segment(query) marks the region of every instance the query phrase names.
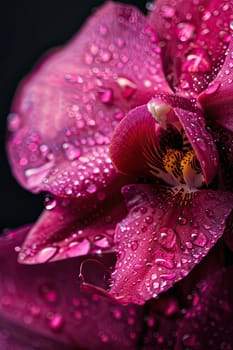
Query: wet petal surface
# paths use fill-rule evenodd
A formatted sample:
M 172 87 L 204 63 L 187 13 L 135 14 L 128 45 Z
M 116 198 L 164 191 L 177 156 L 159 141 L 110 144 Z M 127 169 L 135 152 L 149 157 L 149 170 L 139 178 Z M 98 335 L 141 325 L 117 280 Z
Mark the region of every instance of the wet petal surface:
M 233 270 L 231 266 L 230 268 L 224 269 L 212 276 L 206 281 L 203 282 L 199 295 L 196 296 L 196 302 L 190 310 L 186 314 L 178 330 L 177 343 L 174 350 L 180 350 L 190 348 L 194 350 L 200 350 L 210 348 L 214 350 L 225 349 L 232 349 L 233 343 L 232 339 L 233 325 L 233 309 L 232 296 L 233 292 L 232 277 Z
M 223 62 L 225 52 L 228 46 L 231 37 L 232 3 L 226 0 L 201 0 L 197 1 L 171 0 L 159 0 L 154 2 L 154 8 L 150 16 L 150 21 L 158 33 L 163 53 L 163 61 L 166 74 L 172 86 L 178 88 L 180 92 L 189 95 L 191 91 L 195 94 L 203 90 L 207 85 L 217 74 Z
M 37 192 L 44 190 L 58 195 L 75 197 L 79 192 L 85 192 L 90 182 L 99 188 L 104 188 L 114 177 L 115 172 L 108 157 L 108 149 L 109 139 L 115 127 L 123 117 L 131 108 L 148 101 L 158 89 L 169 91 L 161 66 L 160 53 L 155 33 L 148 25 L 143 15 L 133 7 L 110 3 L 99 9 L 87 23 L 78 35 L 67 44 L 64 49 L 55 51 L 48 56 L 35 68 L 33 72 L 22 84 L 15 99 L 9 119 L 9 130 L 11 134 L 8 144 L 8 149 L 13 170 L 21 184 L 32 191 Z
M 116 230 L 116 249 L 118 256 L 116 267 L 113 277 L 111 293 L 122 302 L 128 302 L 143 303 L 147 300 L 170 288 L 173 284 L 187 275 L 193 268 L 202 259 L 221 236 L 225 227 L 225 221 L 231 210 L 233 202 L 233 197 L 229 193 L 204 190 L 193 192 L 184 197 L 182 192 L 172 194 L 171 188 L 155 185 L 132 185 L 124 188 L 123 193 L 126 199 L 129 210 L 129 214 L 118 226 Z
M 29 266 L 17 263 L 17 252 L 28 229 L 22 229 L 17 231 L 9 232 L 0 239 L 0 264 L 5 268 L 1 270 L 0 283 L 0 326 L 7 329 L 4 334 L 6 339 L 12 336 L 13 340 L 9 340 L 10 344 L 16 339 L 28 345 L 28 349 L 38 349 L 35 337 L 35 347 L 31 337 L 35 332 L 43 349 L 48 349 L 47 344 L 56 346 L 58 341 L 58 349 L 86 349 L 90 350 L 105 349 L 136 349 L 136 344 L 141 331 L 141 309 L 135 306 L 122 307 L 112 301 L 103 299 L 99 296 L 86 294 L 80 291 L 80 282 L 78 277 L 80 265 L 86 259 L 76 258 L 54 263 Z M 94 261 L 88 271 L 89 276 L 98 283 L 98 263 L 110 267 L 114 261 L 114 255 L 106 255 Z M 15 330 L 12 335 L 9 334 L 12 326 Z M 25 340 L 31 339 L 29 345 Z M 0 345 L 4 343 L 0 337 Z M 49 338 L 48 343 L 43 337 Z M 127 321 L 130 317 L 131 322 Z
M 47 208 L 41 215 L 30 231 L 20 251 L 19 258 L 19 262 L 28 264 L 41 263 L 90 254 L 100 254 L 113 251 L 113 242 L 115 226 L 126 214 L 126 209 L 121 197 L 108 193 L 111 199 L 106 200 L 103 192 L 95 196 L 91 196 L 89 200 L 87 198 L 81 199 L 64 199 L 54 198 L 47 202 Z
M 233 107 L 232 95 L 233 91 L 233 39 L 231 36 L 231 42 L 229 48 L 226 53 L 226 57 L 222 68 L 215 79 L 211 83 L 206 90 L 199 95 L 198 100 L 201 105 L 207 114 L 207 118 L 211 121 L 210 122 L 216 125 L 216 123 L 233 132 L 233 123 L 232 119 Z

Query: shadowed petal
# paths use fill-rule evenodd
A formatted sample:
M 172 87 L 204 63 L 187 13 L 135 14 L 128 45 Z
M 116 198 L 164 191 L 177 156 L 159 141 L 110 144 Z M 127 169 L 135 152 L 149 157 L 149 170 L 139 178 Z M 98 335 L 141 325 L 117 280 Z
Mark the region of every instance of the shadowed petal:
M 109 300 L 103 299 L 99 296 L 83 294 L 80 290 L 80 283 L 78 277 L 80 265 L 84 260 L 80 258 L 70 259 L 54 263 L 28 266 L 17 263 L 17 251 L 28 229 L 21 229 L 21 232 L 13 231 L 0 239 L 0 263 L 2 267 L 0 278 L 0 329 L 6 327 L 6 338 L 10 337 L 11 328 L 15 327 L 12 337 L 26 342 L 28 336 L 30 340 L 29 349 L 38 349 L 31 338 L 35 332 L 37 339 L 41 336 L 49 338 L 48 344 L 55 345 L 58 341 L 58 349 L 73 349 L 104 350 L 135 349 L 141 330 L 140 318 L 142 317 L 142 309 L 135 306 L 122 307 Z M 109 267 L 114 263 L 114 256 L 108 254 L 96 260 L 96 264 L 92 264 L 92 269 L 87 273 L 98 282 L 98 261 Z M 47 341 L 42 338 L 39 343 L 43 347 L 39 349 L 47 349 Z M 128 323 L 129 316 L 133 322 Z M 22 332 L 20 327 L 25 328 Z
M 215 79 L 211 83 L 206 90 L 201 93 L 198 98 L 198 101 L 205 111 L 210 122 L 219 124 L 228 130 L 233 131 L 233 121 L 232 117 L 233 111 L 233 103 L 232 99 L 233 87 L 233 37 L 231 43 L 227 52 L 225 61 L 222 68 Z
M 201 294 L 195 298 L 196 302 L 190 310 L 186 314 L 178 329 L 177 338 L 177 343 L 174 350 L 183 350 L 189 348 L 195 350 L 203 350 L 210 348 L 214 350 L 225 349 L 232 349 L 233 343 L 232 337 L 233 327 L 233 304 L 232 300 L 233 290 L 232 277 L 233 269 L 231 268 L 223 269 L 202 283 L 202 287 L 199 294 Z
M 10 160 L 14 173 L 22 185 L 33 192 L 48 191 L 56 195 L 69 196 L 75 197 L 80 191 L 84 193 L 90 182 L 99 188 L 107 185 L 115 175 L 111 162 L 108 157 L 108 146 L 110 137 L 115 127 L 127 111 L 139 104 L 146 103 L 158 89 L 169 91 L 161 66 L 159 49 L 156 36 L 144 17 L 138 10 L 132 7 L 113 3 L 108 3 L 95 13 L 80 32 L 62 50 L 58 50 L 48 56 L 35 68 L 33 72 L 22 84 L 16 96 L 9 119 L 9 129 L 11 133 L 8 144 Z
M 140 304 L 166 290 L 179 280 L 186 276 L 205 255 L 221 236 L 225 227 L 225 221 L 231 210 L 233 203 L 233 195 L 226 192 L 217 192 L 206 190 L 197 191 L 187 194 L 180 192 L 173 193 L 170 188 L 156 185 L 132 185 L 124 188 L 123 192 L 129 208 L 129 214 L 118 226 L 116 230 L 116 250 L 118 254 L 116 269 L 113 275 L 112 287 L 110 293 L 123 303 L 132 302 Z
M 163 61 L 167 76 L 170 82 L 173 87 L 178 87 L 179 91 L 188 94 L 193 90 L 197 93 L 203 90 L 207 85 L 216 75 L 222 64 L 222 60 L 229 43 L 231 34 L 230 23 L 232 16 L 232 5 L 230 1 L 224 0 L 201 0 L 196 3 L 192 1 L 180 0 L 158 0 L 154 2 L 154 8 L 150 15 L 150 22 L 153 26 L 158 34 L 163 54 Z
M 91 197 L 91 199 L 52 199 L 57 202 L 52 210 L 45 210 L 30 231 L 20 251 L 19 258 L 19 262 L 24 263 L 41 263 L 90 254 L 99 254 L 105 252 L 113 251 L 113 237 L 116 224 L 126 215 L 126 209 L 119 192 L 118 196 L 108 193 L 109 197 L 106 201 L 103 193 Z

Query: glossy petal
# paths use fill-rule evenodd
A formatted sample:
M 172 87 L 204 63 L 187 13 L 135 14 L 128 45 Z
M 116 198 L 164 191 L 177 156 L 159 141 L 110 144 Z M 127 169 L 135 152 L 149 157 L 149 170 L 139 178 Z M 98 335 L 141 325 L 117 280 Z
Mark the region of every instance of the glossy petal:
M 232 117 L 233 111 L 233 103 L 232 99 L 233 87 L 233 37 L 231 43 L 227 52 L 225 61 L 222 68 L 215 79 L 211 83 L 206 90 L 201 93 L 198 98 L 198 101 L 205 111 L 210 122 L 219 124 L 228 130 L 233 131 L 233 121 Z
M 153 154 L 158 149 L 159 141 L 155 131 L 155 120 L 148 111 L 147 106 L 144 105 L 131 110 L 121 122 L 116 129 L 113 135 L 110 150 L 110 155 L 113 162 L 117 169 L 123 173 L 133 175 L 141 175 L 149 173 L 148 167 L 146 163 L 145 151 L 148 150 Z M 161 101 L 172 106 L 177 117 L 181 124 L 198 159 L 204 175 L 207 185 L 211 182 L 216 174 L 218 162 L 218 154 L 212 138 L 205 128 L 205 120 L 200 110 L 187 99 L 172 95 L 159 94 L 161 95 L 155 95 L 155 100 Z
M 119 189 L 119 195 L 108 193 L 109 198 L 106 201 L 104 192 L 95 196 L 91 195 L 91 199 L 84 198 L 84 200 L 80 199 L 52 199 L 51 205 L 56 205 L 52 210 L 45 210 L 30 231 L 21 249 L 19 256 L 19 262 L 24 263 L 41 263 L 90 254 L 99 254 L 105 252 L 113 251 L 113 237 L 116 224 L 126 215 L 126 209 L 121 197 Z M 52 203 L 56 200 L 56 204 Z
M 233 327 L 233 304 L 232 300 L 233 290 L 232 278 L 233 268 L 231 267 L 224 270 L 223 269 L 203 283 L 199 295 L 196 296 L 194 305 L 186 314 L 177 332 L 177 343 L 174 350 L 183 350 L 189 348 L 196 350 L 203 350 L 209 348 L 214 350 L 225 349 L 232 349 L 233 343 L 232 337 Z
M 142 309 L 135 306 L 122 307 L 115 303 L 95 295 L 88 295 L 81 292 L 78 276 L 80 265 L 84 260 L 80 258 L 69 259 L 55 263 L 29 266 L 17 263 L 17 251 L 27 230 L 22 228 L 21 232 L 10 232 L 0 239 L 0 264 L 5 268 L 1 270 L 0 283 L 0 328 L 6 326 L 6 337 L 16 337 L 26 339 L 27 336 L 30 340 L 28 349 L 38 349 L 31 338 L 35 332 L 37 339 L 42 335 L 41 344 L 44 344 L 43 336 L 51 340 L 47 343 L 55 346 L 56 342 L 60 344 L 58 349 L 75 349 L 102 350 L 137 349 L 136 344 L 141 331 L 141 325 Z M 110 267 L 114 260 L 113 255 L 106 255 L 97 260 Z M 87 273 L 98 281 L 98 264 L 96 259 L 96 264 L 92 265 L 92 270 Z M 9 335 L 14 324 L 15 331 Z M 128 323 L 129 316 L 133 322 Z M 39 349 L 47 349 L 46 346 Z M 21 327 L 24 329 L 21 333 Z
M 224 55 L 230 40 L 230 22 L 232 18 L 232 5 L 230 1 L 224 0 L 201 0 L 197 2 L 193 1 L 179 0 L 159 0 L 154 2 L 154 8 L 150 15 L 150 22 L 154 27 L 159 36 L 163 54 L 163 61 L 166 74 L 172 86 L 177 88 L 187 94 L 192 91 L 199 92 L 204 89 L 207 85 L 216 75 L 221 66 Z
M 232 208 L 233 202 L 233 195 L 229 193 L 204 190 L 193 192 L 182 198 L 182 192 L 174 194 L 170 188 L 157 185 L 132 185 L 124 188 L 123 192 L 129 208 L 129 214 L 118 226 L 116 230 L 116 250 L 118 254 L 116 269 L 113 275 L 111 294 L 124 303 L 133 302 L 140 304 L 166 290 L 179 280 L 186 276 L 207 253 L 223 233 L 225 226 L 225 221 Z
M 139 104 L 146 103 L 156 90 L 161 89 L 169 91 L 161 66 L 160 55 L 156 36 L 144 17 L 138 10 L 132 7 L 113 3 L 109 3 L 104 6 L 93 15 L 78 35 L 73 38 L 64 48 L 49 55 L 35 68 L 33 72 L 22 84 L 16 96 L 9 119 L 9 129 L 11 133 L 8 144 L 10 160 L 14 173 L 22 185 L 33 192 L 48 191 L 56 195 L 69 196 L 75 197 L 80 191 L 85 193 L 89 182 L 100 188 L 110 183 L 115 174 L 108 156 L 108 149 L 109 139 L 115 127 L 127 111 Z

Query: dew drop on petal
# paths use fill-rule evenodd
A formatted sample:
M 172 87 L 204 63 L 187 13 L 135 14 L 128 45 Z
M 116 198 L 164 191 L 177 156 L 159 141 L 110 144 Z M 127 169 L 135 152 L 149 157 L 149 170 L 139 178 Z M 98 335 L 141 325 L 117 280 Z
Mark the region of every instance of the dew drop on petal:
M 199 48 L 200 49 L 195 49 L 191 50 L 184 61 L 182 65 L 182 71 L 185 72 L 197 73 L 198 72 L 207 72 L 211 70 L 211 62 L 207 53 L 205 49 Z
M 44 201 L 44 205 L 46 210 L 51 210 L 55 208 L 57 204 L 57 202 L 54 196 L 53 196 L 49 194 L 48 193 L 45 197 Z
M 182 22 L 178 24 L 177 31 L 177 35 L 179 40 L 183 42 L 186 42 L 190 40 L 193 36 L 195 31 L 195 27 L 192 23 L 186 22 Z
M 97 190 L 97 186 L 95 184 L 91 184 L 87 187 L 86 191 L 91 194 L 96 192 Z
M 53 286 L 49 283 L 43 283 L 39 288 L 39 292 L 41 296 L 46 302 L 53 303 L 57 302 L 58 298 L 58 295 L 54 286 Z
M 36 256 L 36 259 L 37 263 L 44 263 L 48 261 L 54 257 L 58 251 L 58 247 L 52 246 L 48 247 L 43 248 L 41 251 L 40 250 Z
M 164 18 L 171 19 L 175 14 L 175 8 L 173 7 L 164 5 L 162 8 L 162 15 Z
M 194 244 L 197 246 L 201 247 L 205 247 L 207 243 L 207 238 L 204 233 L 200 232 L 201 233 L 196 234 L 196 236 L 193 241 L 193 245 Z
M 56 314 L 52 314 L 49 318 L 49 325 L 51 329 L 51 330 L 56 331 L 62 330 L 60 329 L 62 328 L 64 321 L 62 315 L 58 313 L 54 313 Z
M 102 89 L 99 93 L 99 97 L 101 102 L 105 104 L 109 104 L 113 102 L 113 90 L 109 88 L 107 89 Z
M 159 234 L 159 239 L 161 246 L 168 249 L 172 249 L 175 246 L 176 242 L 176 235 L 173 229 L 164 227 L 165 228 L 161 228 Z
M 210 95 L 214 93 L 219 89 L 220 85 L 220 84 L 219 82 L 215 82 L 215 83 L 210 84 L 206 90 L 205 89 L 205 94 Z
M 18 114 L 14 113 L 10 113 L 8 117 L 8 129 L 10 132 L 14 132 L 18 130 L 20 126 L 21 122 L 21 120 Z
M 71 257 L 78 256 L 87 255 L 90 250 L 90 243 L 88 239 L 84 239 L 78 242 L 76 241 L 70 243 L 66 252 L 67 256 Z
M 81 153 L 79 149 L 72 144 L 70 143 L 63 143 L 62 147 L 63 147 L 65 154 L 66 158 L 71 161 L 76 159 L 79 158 L 79 157 Z
M 119 86 L 121 91 L 124 98 L 129 99 L 131 98 L 136 91 L 137 87 L 135 83 L 128 79 L 124 77 L 119 76 L 117 79 L 117 82 Z

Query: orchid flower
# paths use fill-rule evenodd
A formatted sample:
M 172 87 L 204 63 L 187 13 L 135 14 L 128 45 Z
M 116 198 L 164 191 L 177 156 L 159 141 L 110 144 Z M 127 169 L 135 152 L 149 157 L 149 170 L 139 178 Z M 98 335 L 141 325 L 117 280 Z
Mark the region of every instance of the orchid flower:
M 191 272 L 217 243 L 225 231 L 231 238 L 230 215 L 233 206 L 232 179 L 227 173 L 227 163 L 232 173 L 232 125 L 231 116 L 233 105 L 231 96 L 233 73 L 233 42 L 231 30 L 232 12 L 232 2 L 220 0 L 177 1 L 157 0 L 149 16 L 145 17 L 134 7 L 113 3 L 107 3 L 91 17 L 81 31 L 62 49 L 58 49 L 47 55 L 21 85 L 14 100 L 9 120 L 8 152 L 13 172 L 20 183 L 27 189 L 35 193 L 46 191 L 45 210 L 29 231 L 19 251 L 18 262 L 26 264 L 40 264 L 51 262 L 51 266 L 66 265 L 71 260 L 92 255 L 97 261 L 101 255 L 115 252 L 117 260 L 108 292 L 109 298 L 125 304 L 131 303 L 142 304 L 166 291 Z M 105 286 L 97 284 L 95 288 L 84 281 L 89 288 L 106 295 Z M 36 266 L 39 272 L 50 265 Z M 23 267 L 27 271 L 34 267 Z

